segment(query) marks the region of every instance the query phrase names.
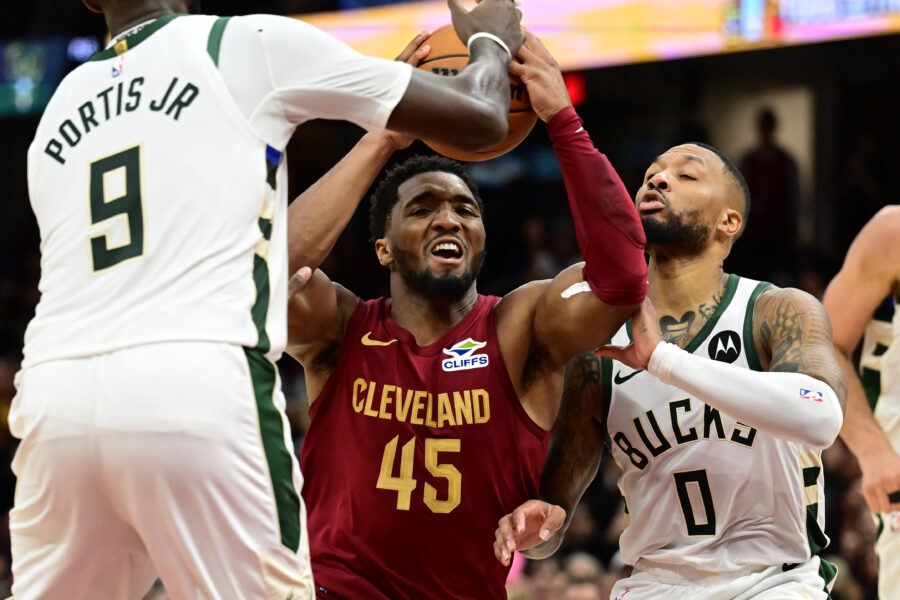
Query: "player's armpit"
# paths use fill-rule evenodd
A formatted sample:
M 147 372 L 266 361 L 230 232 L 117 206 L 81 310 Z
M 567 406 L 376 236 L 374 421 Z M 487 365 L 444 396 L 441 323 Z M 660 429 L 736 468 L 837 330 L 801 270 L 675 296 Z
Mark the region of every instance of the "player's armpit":
M 561 410 L 553 430 L 547 458 L 541 475 L 540 498 L 550 504 L 560 506 L 565 510 L 566 518 L 564 525 L 548 540 L 525 553 L 531 558 L 544 558 L 558 549 L 578 502 L 595 476 L 599 467 L 605 440 L 603 420 L 605 413 L 603 402 L 601 368 L 600 359 L 588 352 L 572 358 L 566 369 Z
M 762 351 L 763 367 L 768 358 L 767 370 L 774 372 L 802 373 L 828 384 L 834 392 L 843 410 L 846 402 L 847 385 L 833 345 L 831 324 L 823 306 L 813 296 L 793 288 L 780 289 L 771 287 L 760 296 L 754 309 L 753 326 L 753 338 Z
M 546 349 L 550 368 L 559 368 L 574 356 L 608 342 L 621 325 L 638 309 L 639 305 L 610 305 L 599 299 L 584 280 L 582 274 L 584 263 L 579 263 L 564 270 L 551 281 L 537 300 L 533 318 L 534 343 Z

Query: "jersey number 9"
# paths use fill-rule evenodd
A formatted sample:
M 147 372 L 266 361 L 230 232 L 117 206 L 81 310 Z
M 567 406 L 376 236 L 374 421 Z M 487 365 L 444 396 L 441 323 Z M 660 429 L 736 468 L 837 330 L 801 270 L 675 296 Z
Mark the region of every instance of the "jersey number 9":
M 92 227 L 120 218 L 125 220 L 126 240 L 112 245 L 109 231 L 89 237 L 93 273 L 102 272 L 128 260 L 142 256 L 144 251 L 144 232 L 141 181 L 141 146 L 138 145 L 90 163 L 89 199 L 90 221 Z

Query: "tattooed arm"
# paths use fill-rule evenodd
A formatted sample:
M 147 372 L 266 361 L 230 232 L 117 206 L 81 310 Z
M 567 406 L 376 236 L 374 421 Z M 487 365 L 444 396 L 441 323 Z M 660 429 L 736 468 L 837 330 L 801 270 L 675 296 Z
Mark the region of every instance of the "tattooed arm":
M 495 534 L 494 552 L 498 560 L 505 565 L 509 564 L 513 551 L 517 550 L 534 559 L 548 557 L 559 548 L 576 506 L 598 471 L 605 437 L 603 421 L 604 415 L 600 361 L 593 353 L 585 353 L 574 358 L 567 364 L 561 410 L 553 429 L 548 455 L 542 473 L 539 500 L 529 500 L 501 519 Z
M 825 383 L 834 391 L 843 412 L 847 393 L 847 385 L 833 345 L 831 324 L 821 303 L 812 296 L 797 289 L 771 287 L 758 298 L 754 312 L 754 341 L 761 351 L 760 358 L 765 369 L 774 372 L 802 373 Z
M 646 301 L 632 322 L 633 342 L 625 347 L 602 346 L 597 353 L 617 360 L 635 369 L 645 369 L 665 383 L 677 387 L 743 423 L 771 435 L 819 449 L 831 446 L 842 426 L 846 385 L 831 343 L 831 329 L 822 307 L 814 298 L 797 290 L 771 288 L 759 297 L 754 312 L 754 337 L 759 354 L 768 361 L 768 371 L 759 372 L 692 354 L 671 343 L 664 342 L 653 306 Z

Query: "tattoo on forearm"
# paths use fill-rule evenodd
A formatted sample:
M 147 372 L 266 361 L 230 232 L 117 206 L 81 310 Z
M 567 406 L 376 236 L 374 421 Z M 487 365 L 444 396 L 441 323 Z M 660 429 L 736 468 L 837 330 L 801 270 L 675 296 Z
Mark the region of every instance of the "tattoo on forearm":
M 541 491 L 543 497 L 566 506 L 573 506 L 595 475 L 602 452 L 603 441 L 602 426 L 595 417 L 599 412 L 595 409 L 602 400 L 601 360 L 589 352 L 573 358 L 567 365 L 560 414 L 553 432 L 553 437 L 542 476 Z

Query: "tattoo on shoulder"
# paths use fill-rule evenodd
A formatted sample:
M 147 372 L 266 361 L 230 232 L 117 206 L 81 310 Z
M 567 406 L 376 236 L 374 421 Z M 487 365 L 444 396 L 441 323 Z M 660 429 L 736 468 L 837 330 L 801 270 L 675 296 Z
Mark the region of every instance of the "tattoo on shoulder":
M 826 312 L 819 302 L 804 292 L 792 289 L 774 289 L 760 296 L 754 321 L 755 336 L 760 340 L 762 347 L 770 351 L 769 371 L 774 371 L 806 373 L 829 384 L 840 398 L 845 398 L 846 386 L 840 366 L 834 353 L 831 326 Z

